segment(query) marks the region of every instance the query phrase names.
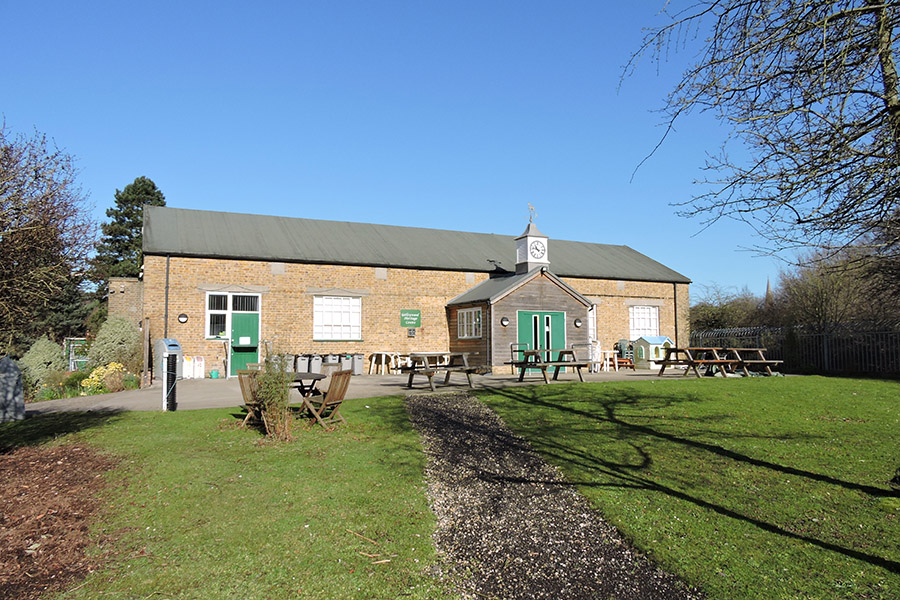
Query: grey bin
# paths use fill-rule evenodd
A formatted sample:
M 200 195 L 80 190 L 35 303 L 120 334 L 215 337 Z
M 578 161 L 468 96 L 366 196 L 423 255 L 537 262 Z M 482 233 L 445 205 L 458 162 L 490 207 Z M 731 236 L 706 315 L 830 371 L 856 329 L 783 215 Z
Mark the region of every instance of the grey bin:
M 364 354 L 360 353 L 352 354 L 352 367 L 353 375 L 362 375 L 364 366 Z
M 290 354 L 285 354 L 283 355 L 275 355 L 271 357 L 272 364 L 277 367 L 279 366 L 283 366 L 284 370 L 289 372 L 293 369 L 294 365 L 294 355 Z
M 181 380 L 183 373 L 183 352 L 179 342 L 175 339 L 169 338 L 156 339 L 153 349 L 153 371 L 154 377 L 158 380 L 163 377 L 163 358 L 174 353 L 177 357 L 176 362 L 176 378 Z
M 340 364 L 340 370 L 352 370 L 352 355 L 341 355 L 339 360 Z
M 322 368 L 323 360 L 321 356 L 313 354 L 309 356 L 309 372 L 316 373 L 322 373 Z
M 295 372 L 302 373 L 310 371 L 309 367 L 310 361 L 310 355 L 297 355 L 295 362 Z

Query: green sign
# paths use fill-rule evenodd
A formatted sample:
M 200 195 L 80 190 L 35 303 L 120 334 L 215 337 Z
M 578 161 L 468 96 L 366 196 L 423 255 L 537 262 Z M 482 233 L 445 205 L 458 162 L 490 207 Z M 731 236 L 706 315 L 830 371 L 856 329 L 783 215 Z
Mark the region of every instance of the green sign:
M 402 309 L 400 312 L 400 316 L 401 326 L 407 328 L 421 327 L 421 310 L 412 310 Z

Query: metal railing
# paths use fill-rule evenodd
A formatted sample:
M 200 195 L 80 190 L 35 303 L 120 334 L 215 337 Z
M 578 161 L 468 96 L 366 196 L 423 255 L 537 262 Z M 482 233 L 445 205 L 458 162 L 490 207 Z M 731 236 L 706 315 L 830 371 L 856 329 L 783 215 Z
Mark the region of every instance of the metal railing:
M 833 328 L 826 332 L 800 327 L 757 327 L 696 331 L 691 333 L 690 346 L 741 347 L 767 347 L 766 357 L 783 361 L 782 372 L 793 373 L 848 375 L 864 375 L 884 377 L 900 377 L 900 331 L 867 331 L 845 327 Z

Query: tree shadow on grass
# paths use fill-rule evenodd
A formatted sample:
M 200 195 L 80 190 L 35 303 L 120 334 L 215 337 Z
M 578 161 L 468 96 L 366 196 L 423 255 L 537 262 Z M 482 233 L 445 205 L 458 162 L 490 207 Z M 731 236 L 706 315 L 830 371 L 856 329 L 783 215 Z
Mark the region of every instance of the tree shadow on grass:
M 107 410 L 103 411 L 67 412 L 56 412 L 39 415 L 30 416 L 24 420 L 5 423 L 0 424 L 0 454 L 6 454 L 18 447 L 29 446 L 37 446 L 67 435 L 103 426 L 118 419 L 122 412 L 118 410 Z
M 749 523 L 767 532 L 802 541 L 900 574 L 900 562 L 895 561 L 795 532 L 775 524 L 721 505 L 653 479 L 646 471 L 652 463 L 652 454 L 640 440 L 650 438 L 713 454 L 726 459 L 879 497 L 895 495 L 891 490 L 861 484 L 810 471 L 757 458 L 718 445 L 667 432 L 663 422 L 654 422 L 645 415 L 631 417 L 626 414 L 629 406 L 658 409 L 700 399 L 688 397 L 675 398 L 616 390 L 616 397 L 595 397 L 589 407 L 582 403 L 576 407 L 572 401 L 571 388 L 549 395 L 532 388 L 507 388 L 489 390 L 522 406 L 524 410 L 534 407 L 543 407 L 575 416 L 570 424 L 563 425 L 535 422 L 525 426 L 523 432 L 537 450 L 560 464 L 572 464 L 584 472 L 595 474 L 584 481 L 569 481 L 570 484 L 591 488 L 629 488 L 650 490 L 688 502 L 730 518 Z M 588 436 L 611 435 L 625 445 L 633 459 L 623 460 L 586 449 L 582 443 Z M 809 436 L 779 436 L 759 435 L 761 439 L 798 439 Z M 697 418 L 698 433 L 703 433 L 702 421 L 716 421 L 719 417 Z M 595 427 L 598 422 L 612 427 L 612 432 L 601 432 Z M 734 436 L 730 433 L 716 432 L 719 437 L 752 437 L 752 434 Z M 502 474 L 486 474 L 485 476 L 502 478 Z

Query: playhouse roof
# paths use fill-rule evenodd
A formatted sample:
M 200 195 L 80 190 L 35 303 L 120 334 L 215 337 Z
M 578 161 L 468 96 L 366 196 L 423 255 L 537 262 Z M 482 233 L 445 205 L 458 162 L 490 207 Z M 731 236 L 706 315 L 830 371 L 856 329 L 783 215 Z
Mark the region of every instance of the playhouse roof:
M 650 345 L 662 345 L 667 342 L 671 344 L 675 343 L 668 337 L 666 336 L 642 336 L 635 341 L 646 340 Z

